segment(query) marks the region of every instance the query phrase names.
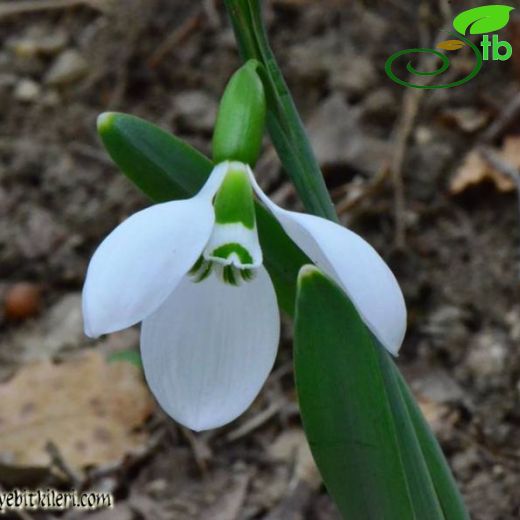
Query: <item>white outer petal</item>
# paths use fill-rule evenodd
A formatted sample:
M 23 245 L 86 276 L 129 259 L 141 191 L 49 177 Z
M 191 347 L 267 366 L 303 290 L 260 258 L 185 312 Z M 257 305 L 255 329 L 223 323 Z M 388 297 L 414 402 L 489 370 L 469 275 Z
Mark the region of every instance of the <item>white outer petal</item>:
M 141 333 L 141 352 L 146 379 L 160 406 L 178 422 L 196 431 L 219 427 L 233 420 L 247 409 L 262 387 L 274 363 L 279 339 L 279 317 L 274 289 L 266 270 L 261 266 L 253 280 L 235 287 L 225 284 L 214 274 L 198 284 L 185 277 L 174 292 L 155 313 L 144 320 Z
M 219 165 L 213 171 L 205 185 L 197 195 L 190 199 L 157 204 L 136 213 L 123 222 L 108 235 L 96 250 L 89 265 L 83 290 L 83 315 L 86 335 L 93 337 L 126 328 L 142 320 L 158 308 L 194 264 L 202 252 L 209 238 L 214 222 L 212 198 L 221 183 L 226 170 L 226 165 Z
M 230 161 L 225 161 L 215 166 L 212 171 L 206 182 L 194 198 L 200 198 L 208 200 L 212 200 L 219 188 L 227 172 L 230 167 Z
M 372 332 L 392 354 L 397 355 L 400 348 L 406 331 L 407 315 L 403 294 L 393 273 L 374 248 L 358 235 L 342 226 L 319 217 L 285 210 L 273 203 L 261 189 L 250 171 L 252 185 L 257 195 L 273 214 L 288 235 L 316 265 L 340 284 L 354 304 L 363 319 Z

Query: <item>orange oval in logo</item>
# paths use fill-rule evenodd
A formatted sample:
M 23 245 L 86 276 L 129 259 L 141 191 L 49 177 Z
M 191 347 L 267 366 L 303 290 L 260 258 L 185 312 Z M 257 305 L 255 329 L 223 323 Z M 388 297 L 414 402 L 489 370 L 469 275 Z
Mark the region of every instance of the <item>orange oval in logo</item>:
M 436 46 L 441 49 L 449 51 L 457 50 L 461 48 L 466 45 L 463 41 L 455 39 L 451 40 L 446 40 L 439 42 Z

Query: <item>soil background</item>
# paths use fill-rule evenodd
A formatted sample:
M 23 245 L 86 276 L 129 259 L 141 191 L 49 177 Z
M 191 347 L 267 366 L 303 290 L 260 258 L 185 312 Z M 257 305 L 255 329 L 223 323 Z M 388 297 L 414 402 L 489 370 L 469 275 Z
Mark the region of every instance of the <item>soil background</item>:
M 480 74 L 462 87 L 434 90 L 409 89 L 393 83 L 384 73 L 385 60 L 394 52 L 449 39 L 452 16 L 481 2 L 391 0 L 341 1 L 271 0 L 263 3 L 273 47 L 304 120 L 342 221 L 369 241 L 390 264 L 403 288 L 409 312 L 409 328 L 398 362 L 416 394 L 450 462 L 474 520 L 510 520 L 520 518 L 520 232 L 517 187 L 520 174 L 520 17 L 514 14 L 499 36 L 514 46 L 510 61 L 486 61 Z M 127 359 L 139 347 L 137 328 L 92 341 L 82 334 L 80 294 L 89 258 L 103 237 L 126 217 L 150 202 L 117 171 L 96 136 L 96 116 L 107 109 L 131 113 L 166 128 L 208 154 L 219 96 L 227 80 L 240 63 L 229 22 L 219 1 L 149 0 L 0 2 L 0 378 L 0 415 L 22 395 L 12 378 L 36 365 L 42 374 L 92 351 Z M 316 475 L 302 436 L 292 378 L 290 320 L 284 319 L 283 340 L 274 372 L 251 409 L 228 427 L 197 435 L 175 425 L 154 406 L 131 429 L 141 439 L 117 457 L 110 451 L 87 464 L 75 463 L 57 439 L 71 439 L 77 432 L 52 431 L 59 422 L 41 403 L 40 418 L 48 423 L 44 434 L 35 423 L 27 422 L 19 438 L 31 444 L 27 431 L 56 440 L 47 458 L 22 461 L 8 454 L 9 426 L 0 421 L 0 482 L 4 490 L 15 486 L 111 491 L 116 499 L 115 509 L 95 512 L 24 512 L 12 518 L 172 519 L 229 520 L 331 520 L 340 518 Z M 279 205 L 298 210 L 303 209 L 280 167 L 268 138 L 256 172 L 263 187 Z M 467 48 L 452 53 L 451 78 L 464 77 L 474 64 Z M 77 372 L 87 392 L 99 383 Z M 90 439 L 95 452 L 104 438 Z

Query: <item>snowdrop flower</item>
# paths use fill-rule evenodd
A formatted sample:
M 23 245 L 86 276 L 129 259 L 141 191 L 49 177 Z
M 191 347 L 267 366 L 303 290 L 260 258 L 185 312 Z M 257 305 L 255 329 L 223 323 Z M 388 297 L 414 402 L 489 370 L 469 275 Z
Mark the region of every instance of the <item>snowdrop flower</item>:
M 273 214 L 289 236 L 313 262 L 342 286 L 372 332 L 391 353 L 397 354 L 405 332 L 406 312 L 401 291 L 391 271 L 372 247 L 356 234 L 339 225 L 315 216 L 284 210 L 270 201 L 257 184 L 249 166 L 240 162 L 224 161 L 216 166 L 201 191 L 191 199 L 156 204 L 135 214 L 119 225 L 99 246 L 90 263 L 83 292 L 83 306 L 86 334 L 93 337 L 119 330 L 141 322 L 141 350 L 145 376 L 152 391 L 162 408 L 177 421 L 194 430 L 203 430 L 224 425 L 242 413 L 258 394 L 274 363 L 279 337 L 279 314 L 273 285 L 262 263 L 262 253 L 257 234 L 253 198 L 253 192 Z

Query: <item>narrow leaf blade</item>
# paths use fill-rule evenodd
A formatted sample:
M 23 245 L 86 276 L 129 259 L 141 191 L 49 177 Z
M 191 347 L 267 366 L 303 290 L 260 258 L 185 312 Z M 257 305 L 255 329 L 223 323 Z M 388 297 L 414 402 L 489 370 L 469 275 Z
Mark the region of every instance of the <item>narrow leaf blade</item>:
M 398 371 L 390 356 L 374 337 L 374 341 L 378 346 L 377 351 L 379 358 L 381 372 L 384 380 L 385 388 L 390 405 L 395 426 L 398 433 L 397 438 L 404 469 L 406 475 L 414 510 L 419 520 L 439 520 L 445 518 L 422 449 L 399 384 Z
M 104 145 L 113 160 L 130 180 L 149 197 L 156 202 L 185 198 L 196 193 L 203 185 L 213 167 L 212 162 L 186 143 L 160 128 L 140 118 L 131 115 L 114 112 L 101 114 L 98 120 L 98 131 Z
M 413 397 L 409 388 L 394 364 L 394 368 L 402 396 L 405 402 L 426 462 L 428 466 L 437 495 L 446 519 L 449 520 L 469 520 L 470 518 L 458 489 L 457 485 L 437 440 L 433 434 L 427 422 Z
M 402 520 L 420 518 L 415 515 L 397 439 L 397 434 L 385 388 L 385 384 L 379 365 L 378 348 L 354 307 L 340 288 L 314 268 L 305 267 L 299 277 L 295 324 L 295 377 L 304 428 L 314 456 L 328 490 L 345 518 Z

